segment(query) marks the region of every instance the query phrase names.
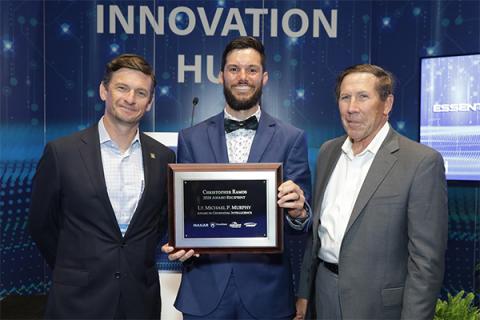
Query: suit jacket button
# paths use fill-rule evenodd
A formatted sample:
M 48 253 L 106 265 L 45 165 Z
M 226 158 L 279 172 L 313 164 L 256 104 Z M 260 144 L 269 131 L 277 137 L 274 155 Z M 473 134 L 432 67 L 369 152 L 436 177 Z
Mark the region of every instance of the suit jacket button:
M 121 277 L 121 273 L 119 272 L 115 272 L 114 275 L 115 280 L 116 279 L 120 279 Z

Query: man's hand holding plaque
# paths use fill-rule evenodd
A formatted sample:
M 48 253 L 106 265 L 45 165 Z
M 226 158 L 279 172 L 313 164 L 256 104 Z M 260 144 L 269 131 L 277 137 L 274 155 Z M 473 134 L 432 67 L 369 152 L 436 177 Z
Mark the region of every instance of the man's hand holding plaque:
M 293 181 L 289 180 L 280 185 L 278 189 L 278 200 L 277 204 L 282 208 L 286 209 L 290 217 L 294 219 L 305 219 L 308 217 L 307 213 L 305 209 L 305 198 L 303 190 L 296 184 Z
M 174 252 L 174 247 L 169 246 L 168 242 L 167 244 L 162 245 L 162 252 L 168 254 L 168 258 L 170 261 L 174 261 L 179 260 L 180 262 L 184 262 L 193 256 L 199 257 L 199 254 L 197 254 L 191 249 L 187 251 L 187 250 L 182 249 Z

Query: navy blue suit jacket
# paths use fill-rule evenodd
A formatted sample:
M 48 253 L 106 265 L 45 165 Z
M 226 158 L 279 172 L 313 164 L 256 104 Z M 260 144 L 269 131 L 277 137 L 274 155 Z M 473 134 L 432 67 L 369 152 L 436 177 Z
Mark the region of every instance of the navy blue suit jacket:
M 160 319 L 160 290 L 158 274 L 155 262 L 155 249 L 166 228 L 167 197 L 166 192 L 166 174 L 167 164 L 176 161 L 173 151 L 140 132 L 145 181 L 145 188 L 129 226 L 123 238 L 118 225 L 107 191 L 102 163 L 98 127 L 95 125 L 87 129 L 48 143 L 38 166 L 34 180 L 29 220 L 29 227 L 32 237 L 46 261 L 53 270 L 53 277 L 46 309 L 46 318 L 113 319 L 121 296 L 126 303 L 124 307 L 126 319 Z
M 232 271 L 240 297 L 246 308 L 253 316 L 265 318 L 286 317 L 294 314 L 294 306 L 295 300 L 292 275 L 292 268 L 288 253 L 288 247 L 285 247 L 283 254 L 258 254 L 202 255 L 184 264 L 180 289 L 174 307 L 185 313 L 204 317 L 216 308 L 224 292 Z M 258 128 L 251 147 L 248 162 L 283 162 L 284 181 L 292 180 L 302 188 L 308 202 L 311 192 L 311 184 L 308 160 L 306 138 L 303 131 L 274 118 L 262 111 Z M 193 127 L 182 130 L 179 134 L 178 147 L 178 163 L 229 163 L 224 128 L 224 112 L 216 115 Z M 286 239 L 289 231 L 296 232 L 285 222 Z

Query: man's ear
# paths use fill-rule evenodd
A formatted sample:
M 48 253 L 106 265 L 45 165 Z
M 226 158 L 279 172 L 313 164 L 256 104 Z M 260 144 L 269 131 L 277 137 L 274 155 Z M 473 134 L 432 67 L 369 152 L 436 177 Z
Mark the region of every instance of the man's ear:
M 262 83 L 264 87 L 267 83 L 269 78 L 269 76 L 268 72 L 266 72 L 266 70 L 263 74 L 263 78 Z
M 386 116 L 388 116 L 391 111 L 393 107 L 394 97 L 391 93 L 386 99 L 384 103 L 384 107 L 383 114 Z
M 223 71 L 220 71 L 218 76 L 218 80 L 219 84 L 223 85 L 224 84 L 223 75 Z
M 104 81 L 102 81 L 99 86 L 99 94 L 102 101 L 105 101 L 106 99 L 107 93 L 107 89 L 103 82 Z
M 147 106 L 146 110 L 148 113 L 151 109 L 153 104 L 154 96 L 152 93 L 152 97 L 148 105 Z

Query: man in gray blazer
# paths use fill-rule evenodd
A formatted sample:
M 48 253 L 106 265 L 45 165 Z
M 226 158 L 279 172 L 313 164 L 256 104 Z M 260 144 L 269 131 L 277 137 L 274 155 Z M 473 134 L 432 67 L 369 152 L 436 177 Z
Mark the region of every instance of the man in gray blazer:
M 336 93 L 342 122 L 347 135 L 325 142 L 319 151 L 314 196 L 314 206 L 313 231 L 308 242 L 303 263 L 297 305 L 297 319 L 303 319 L 308 305 L 315 311 L 317 319 L 432 319 L 438 294 L 443 280 L 448 218 L 447 191 L 443 160 L 439 153 L 425 146 L 401 136 L 389 126 L 388 116 L 393 104 L 393 75 L 377 66 L 365 64 L 348 67 L 337 79 Z

